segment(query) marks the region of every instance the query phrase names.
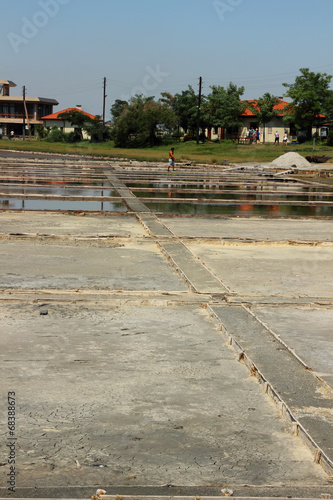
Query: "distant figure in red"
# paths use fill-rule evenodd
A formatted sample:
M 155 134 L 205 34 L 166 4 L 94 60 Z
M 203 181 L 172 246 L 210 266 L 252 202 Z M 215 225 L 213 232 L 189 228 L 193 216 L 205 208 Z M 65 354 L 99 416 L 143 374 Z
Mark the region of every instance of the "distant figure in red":
M 260 143 L 260 133 L 258 129 L 256 129 L 255 134 L 256 139 L 256 143 Z
M 174 148 L 172 147 L 169 152 L 169 159 L 168 172 L 170 169 L 170 167 L 172 167 L 174 171 L 175 170 L 174 165 L 175 160 L 174 153 Z

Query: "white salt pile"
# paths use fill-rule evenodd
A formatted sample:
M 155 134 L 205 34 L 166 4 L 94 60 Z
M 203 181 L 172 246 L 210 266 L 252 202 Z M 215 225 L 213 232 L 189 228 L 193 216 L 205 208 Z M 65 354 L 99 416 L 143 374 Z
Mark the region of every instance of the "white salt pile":
M 299 154 L 294 152 L 290 152 L 285 154 L 284 154 L 277 158 L 272 162 L 271 162 L 270 166 L 274 167 L 292 169 L 292 168 L 299 169 L 303 169 L 310 170 L 313 168 L 309 162 L 303 157 Z

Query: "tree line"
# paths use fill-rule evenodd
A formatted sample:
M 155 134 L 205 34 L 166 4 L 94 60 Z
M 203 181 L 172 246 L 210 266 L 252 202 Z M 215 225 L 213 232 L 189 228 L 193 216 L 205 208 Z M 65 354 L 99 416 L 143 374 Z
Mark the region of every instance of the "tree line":
M 281 99 L 267 92 L 254 102 L 241 99 L 245 89 L 230 82 L 227 88 L 217 85 L 210 86 L 210 94 L 201 96 L 200 117 L 199 125 L 201 130 L 211 130 L 221 127 L 226 131 L 238 130 L 242 123 L 241 117 L 246 108 L 251 110 L 258 124 L 266 124 L 276 115 L 283 113 L 283 122 L 287 125 L 292 123 L 296 130 L 303 131 L 310 139 L 312 127 L 323 123 L 323 116 L 329 123 L 333 118 L 333 90 L 329 88 L 332 76 L 325 73 L 315 73 L 306 68 L 300 68 L 300 73 L 292 84 L 282 83 L 286 90 L 285 95 L 291 102 L 282 109 L 274 109 Z M 198 96 L 192 87 L 188 86 L 186 90 L 173 95 L 167 92 L 162 93 L 159 99 L 138 94 L 127 101 L 117 99 L 111 107 L 112 123 L 112 137 L 117 147 L 147 147 L 173 140 L 178 137 L 184 132 L 190 137 L 195 137 L 198 125 Z M 201 140 L 206 137 L 202 133 Z

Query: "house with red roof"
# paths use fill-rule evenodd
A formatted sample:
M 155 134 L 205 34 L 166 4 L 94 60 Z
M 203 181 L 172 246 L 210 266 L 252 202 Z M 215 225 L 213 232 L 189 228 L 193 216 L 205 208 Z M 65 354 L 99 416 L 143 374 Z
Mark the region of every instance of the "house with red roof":
M 78 111 L 84 115 L 91 119 L 95 119 L 95 116 L 86 112 L 82 110 L 81 105 L 78 105 L 74 108 L 67 108 L 57 112 L 42 117 L 42 119 L 46 128 L 52 128 L 54 125 L 65 133 L 73 132 L 75 130 L 75 126 L 71 125 L 71 123 L 60 118 L 59 115 L 66 112 L 74 111 Z M 87 133 L 83 130 L 83 139 L 90 139 Z
M 255 115 L 251 109 L 247 108 L 245 110 L 241 116 L 242 126 L 237 129 L 229 130 L 227 132 L 227 137 L 244 143 L 249 142 L 248 131 L 258 129 L 260 134 L 260 142 L 263 142 L 263 137 L 265 134 L 265 143 L 274 143 L 275 139 L 275 133 L 278 131 L 281 143 L 285 132 L 288 134 L 288 142 L 292 141 L 296 135 L 296 132 L 292 126 L 286 126 L 283 121 L 284 110 L 289 103 L 281 99 L 274 108 L 279 111 L 279 114 L 266 124 L 259 123 Z M 225 137 L 225 129 L 219 128 L 216 134 L 212 134 L 211 139 L 221 138 Z M 256 106 L 257 102 L 256 100 L 247 100 L 251 105 Z
M 287 125 L 283 121 L 283 117 L 287 111 L 286 109 L 289 103 L 281 99 L 273 108 L 279 113 L 266 124 L 259 123 L 255 115 L 251 109 L 246 108 L 241 117 L 242 126 L 237 129 L 228 130 L 227 137 L 231 139 L 237 140 L 241 143 L 245 143 L 249 142 L 248 131 L 258 129 L 260 134 L 260 142 L 263 142 L 263 138 L 265 138 L 265 143 L 274 143 L 276 131 L 279 135 L 279 142 L 282 143 L 285 133 L 287 133 L 287 143 L 297 142 L 297 138 L 296 129 L 292 123 Z M 211 135 L 211 139 L 216 139 L 225 137 L 225 132 L 223 128 L 219 128 L 216 133 Z M 245 102 L 249 102 L 254 108 L 258 102 L 255 100 L 249 100 Z M 319 132 L 323 137 L 326 128 L 322 125 Z M 314 126 L 312 132 L 314 133 L 318 131 Z M 321 115 L 320 117 L 324 119 L 325 117 Z
M 274 110 L 278 111 L 278 114 L 267 123 L 265 124 L 259 123 L 255 115 L 252 110 L 247 108 L 242 115 L 243 126 L 240 131 L 239 138 L 246 138 L 248 130 L 254 129 L 255 130 L 258 128 L 260 135 L 260 142 L 263 142 L 263 137 L 265 137 L 265 143 L 274 143 L 276 131 L 279 133 L 280 142 L 282 142 L 285 133 L 287 133 L 288 138 L 288 142 L 296 141 L 296 131 L 292 124 L 288 126 L 285 125 L 283 121 L 283 117 L 286 111 L 286 107 L 290 104 L 282 99 L 274 106 Z M 258 101 L 254 100 L 247 100 L 254 107 L 256 107 Z

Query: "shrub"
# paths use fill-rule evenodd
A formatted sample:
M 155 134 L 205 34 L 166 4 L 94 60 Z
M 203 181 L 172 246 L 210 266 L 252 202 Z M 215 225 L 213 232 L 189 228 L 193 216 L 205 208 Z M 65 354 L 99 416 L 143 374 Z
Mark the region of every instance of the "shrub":
M 46 140 L 48 141 L 46 142 L 65 142 L 66 140 L 66 134 L 57 127 L 55 126 L 53 126 L 50 131 Z
M 48 129 L 43 126 L 44 125 L 39 124 L 35 126 L 35 130 L 37 134 L 39 139 L 43 139 L 47 137 L 48 133 Z
M 224 139 L 220 141 L 223 143 L 221 144 L 227 145 L 232 144 L 236 144 L 234 143 L 238 142 L 232 139 Z
M 175 138 L 181 139 L 180 138 L 180 137 L 184 137 L 184 135 L 185 135 L 183 131 L 179 130 L 175 130 L 177 131 L 173 132 L 172 136 Z
M 79 132 L 75 130 L 73 131 L 72 131 L 67 134 L 64 134 L 63 133 L 65 142 L 70 143 L 76 143 L 81 141 L 81 136 Z
M 109 128 L 105 127 L 93 130 L 91 133 L 91 137 L 90 142 L 95 143 L 99 143 L 111 140 L 112 136 L 111 131 Z
M 297 140 L 298 144 L 303 144 L 308 140 L 307 135 L 305 132 L 302 132 L 297 135 Z

